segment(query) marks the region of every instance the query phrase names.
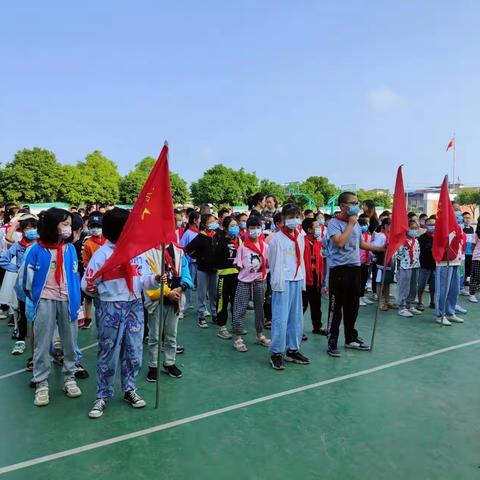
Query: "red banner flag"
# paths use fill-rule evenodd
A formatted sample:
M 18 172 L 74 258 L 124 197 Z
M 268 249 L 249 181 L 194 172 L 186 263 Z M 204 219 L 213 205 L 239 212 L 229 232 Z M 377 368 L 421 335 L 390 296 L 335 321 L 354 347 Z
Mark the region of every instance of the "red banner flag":
M 107 272 L 122 265 L 127 266 L 126 271 L 128 271 L 130 261 L 137 256 L 153 248 L 158 248 L 163 243 L 176 242 L 174 209 L 172 200 L 169 175 L 168 156 L 168 146 L 165 144 L 146 182 L 143 187 L 123 229 L 120 237 L 116 244 L 114 252 L 104 265 L 94 276 L 92 281 Z
M 408 218 L 403 180 L 402 166 L 399 166 L 397 172 L 393 203 L 389 237 L 386 255 L 385 256 L 385 266 L 389 265 L 394 254 L 400 246 L 404 244 L 406 239 L 406 233 L 408 230 Z
M 448 144 L 446 150 L 447 151 L 451 148 L 455 147 L 455 138 L 452 138 Z
M 438 262 L 447 260 L 447 247 L 450 243 L 450 248 L 448 254 L 449 259 L 452 260 L 456 258 L 460 246 L 460 242 L 462 238 L 462 230 L 457 221 L 450 199 L 448 188 L 448 181 L 447 176 L 445 176 L 441 189 L 437 212 L 437 217 L 433 239 L 433 245 L 432 252 L 434 259 Z M 454 234 L 452 238 L 450 236 Z

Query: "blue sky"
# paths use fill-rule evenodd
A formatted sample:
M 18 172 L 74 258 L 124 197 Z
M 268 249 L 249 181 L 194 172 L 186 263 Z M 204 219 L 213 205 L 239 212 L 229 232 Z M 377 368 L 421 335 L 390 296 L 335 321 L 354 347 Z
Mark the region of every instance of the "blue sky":
M 440 184 L 443 174 L 451 172 L 451 155 L 444 152 L 453 131 L 457 134 L 458 174 L 469 185 L 480 185 L 480 61 L 480 3 L 474 1 L 448 2 L 443 0 L 410 2 L 376 1 L 264 0 L 240 1 L 99 1 L 68 2 L 47 1 L 4 2 L 0 18 L 0 160 L 5 164 L 20 148 L 38 146 L 53 150 L 62 163 L 74 163 L 96 148 L 118 163 L 122 175 L 148 154 L 156 156 L 166 138 L 171 146 L 170 168 L 189 181 L 197 179 L 205 169 L 217 163 L 248 170 L 281 183 L 303 179 L 310 175 L 325 175 L 338 185 L 355 184 L 361 187 L 392 187 L 397 164 L 404 163 L 407 185 Z

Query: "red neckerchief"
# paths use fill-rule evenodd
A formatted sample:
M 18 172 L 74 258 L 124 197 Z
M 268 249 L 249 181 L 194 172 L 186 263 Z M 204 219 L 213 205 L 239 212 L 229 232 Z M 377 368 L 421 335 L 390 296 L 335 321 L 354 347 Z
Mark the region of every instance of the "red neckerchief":
M 363 240 L 367 243 L 368 243 L 370 235 L 370 234 L 368 231 L 363 233 Z
M 102 274 L 102 280 L 104 281 L 115 280 L 123 278 L 126 282 L 130 292 L 134 293 L 134 286 L 133 277 L 140 275 L 136 266 L 129 263 L 124 263 Z
M 31 242 L 27 241 L 24 237 L 18 242 L 22 247 L 27 248 L 33 244 L 33 242 L 29 241 Z
M 64 244 L 63 240 L 55 244 L 49 244 L 39 240 L 38 242 L 41 247 L 52 250 L 56 250 L 57 252 L 56 268 L 55 275 L 55 279 L 58 285 L 60 286 L 63 279 L 63 263 L 64 265 L 63 250 Z
M 180 241 L 185 231 L 184 227 L 179 227 L 176 229 L 178 240 Z
M 305 246 L 304 255 L 306 275 L 306 281 L 307 285 L 313 285 L 312 258 L 315 262 L 315 270 L 317 278 L 317 283 L 316 287 L 320 289 L 323 279 L 323 258 L 321 254 L 321 242 L 309 234 L 305 236 L 306 243 Z
M 327 228 L 327 227 L 324 223 L 321 227 L 321 239 L 322 237 L 322 240 L 325 235 L 325 231 Z
M 213 230 L 206 230 L 202 232 L 202 233 L 211 238 L 213 238 L 215 236 L 216 232 Z
M 98 236 L 90 236 L 89 239 L 90 240 L 94 243 L 100 246 L 102 246 L 106 243 L 106 239 L 103 235 L 96 237 Z
M 262 264 L 261 267 L 262 279 L 265 280 L 267 273 L 267 260 L 264 256 L 265 244 L 263 240 L 259 239 L 259 244 L 260 248 L 249 238 L 244 242 L 244 246 L 260 256 Z
M 194 225 L 190 225 L 188 226 L 188 230 L 189 230 L 193 232 L 198 234 L 199 233 L 199 229 Z
M 411 238 L 409 239 L 407 238 L 405 243 L 404 246 L 408 248 L 409 252 L 410 262 L 411 265 L 413 265 L 414 256 L 415 238 Z M 409 241 L 410 239 L 411 243 Z
M 290 233 L 284 226 L 281 231 L 288 238 L 295 244 L 296 262 L 296 271 L 294 276 L 294 280 L 295 279 L 298 273 L 301 263 L 301 254 L 300 247 L 298 241 L 299 231 L 297 230 L 294 231 L 294 234 Z

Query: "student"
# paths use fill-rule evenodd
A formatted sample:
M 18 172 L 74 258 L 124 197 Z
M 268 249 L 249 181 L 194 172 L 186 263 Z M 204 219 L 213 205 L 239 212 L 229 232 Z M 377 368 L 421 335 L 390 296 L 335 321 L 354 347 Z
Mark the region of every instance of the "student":
M 305 209 L 307 210 L 304 210 L 303 217 L 305 219 L 309 218 L 312 219 L 314 218 L 314 214 L 313 210 L 309 209 Z
M 197 300 L 198 326 L 201 328 L 209 328 L 205 318 L 207 315 L 207 294 L 210 306 L 210 310 L 212 317 L 212 322 L 216 325 L 216 297 L 218 276 L 216 268 L 215 247 L 213 238 L 219 225 L 215 216 L 211 214 L 203 214 L 200 221 L 199 234 L 186 246 L 185 251 L 189 256 L 197 261 Z
M 302 223 L 302 228 L 305 234 L 305 244 L 304 257 L 306 280 L 306 288 L 302 293 L 303 315 L 307 310 L 310 305 L 310 314 L 313 328 L 312 333 L 322 335 L 326 335 L 326 331 L 322 325 L 321 297 L 323 280 L 323 264 L 321 234 L 321 229 L 317 221 L 313 218 L 305 218 Z
M 361 272 L 361 286 L 359 306 L 366 306 L 373 303 L 366 295 L 366 287 L 368 279 L 370 275 L 371 259 L 371 252 L 362 249 L 360 250 Z M 363 241 L 368 244 L 372 242 L 372 236 L 369 230 L 371 223 L 371 219 L 364 213 L 359 216 L 358 222 L 361 229 Z
M 69 398 L 79 397 L 82 393 L 75 380 L 75 346 L 70 322 L 76 322 L 80 305 L 80 286 L 78 274 L 78 262 L 75 249 L 71 243 L 72 237 L 72 216 L 68 211 L 57 208 L 51 208 L 40 215 L 38 226 L 39 240 L 26 254 L 23 276 L 21 284 L 25 294 L 33 303 L 34 336 L 33 381 L 36 385 L 34 405 L 43 406 L 49 404 L 49 394 L 48 379 L 51 365 L 50 348 L 55 329 L 57 325 L 64 353 L 63 363 L 64 385 L 63 390 Z
M 183 216 L 181 212 L 177 210 L 176 209 L 174 213 L 176 225 L 176 240 L 179 244 L 184 233 L 185 229 Z
M 172 378 L 179 378 L 183 375 L 181 370 L 176 365 L 178 316 L 181 310 L 182 297 L 187 290 L 193 287 L 187 259 L 182 249 L 170 243 L 165 250 L 165 272 L 166 280 L 162 287 L 164 292 L 163 309 L 163 348 L 164 354 L 163 371 Z M 155 383 L 158 379 L 158 344 L 160 324 L 160 288 L 155 290 L 145 290 L 145 306 L 148 313 L 148 327 L 149 331 L 148 344 L 149 367 L 146 381 Z M 154 273 L 161 273 L 161 250 L 154 249 L 146 252 L 146 257 Z
M 217 302 L 217 325 L 219 326 L 218 337 L 224 339 L 230 339 L 233 337 L 226 327 L 228 316 L 228 310 L 229 304 L 233 315 L 235 295 L 238 281 L 238 270 L 235 264 L 235 260 L 239 246 L 239 227 L 236 221 L 233 217 L 228 216 L 223 219 L 223 230 L 215 236 L 215 255 L 217 263 L 218 273 Z
M 468 212 L 464 212 L 462 215 L 464 224 L 463 231 L 466 236 L 466 244 L 465 255 L 464 272 L 461 281 L 461 295 L 469 295 L 468 287 L 469 285 L 469 279 L 471 275 L 472 261 L 475 231 L 472 225 L 472 215 Z
M 247 240 L 248 239 L 248 235 L 247 222 L 249 217 L 248 214 L 244 213 L 240 213 L 238 217 L 239 233 L 240 238 L 243 242 Z
M 38 235 L 37 230 L 38 220 L 36 216 L 26 214 L 19 223 L 19 228 L 22 234 L 22 239 L 14 244 L 0 259 L 0 267 L 6 271 L 17 273 L 23 263 L 25 251 L 36 242 Z M 16 355 L 23 354 L 26 348 L 27 324 L 25 305 L 25 295 L 17 281 L 15 285 L 15 291 L 18 302 L 18 331 L 16 341 L 11 354 Z
M 322 212 L 318 212 L 316 215 L 316 218 L 321 231 L 320 241 L 321 239 L 323 242 L 323 239 L 325 236 L 327 229 L 326 221 L 325 216 Z
M 472 245 L 472 265 L 470 278 L 469 293 L 469 301 L 473 303 L 478 303 L 478 300 L 475 294 L 480 288 L 480 216 L 477 221 L 477 225 Z
M 420 236 L 418 240 L 420 248 L 420 268 L 418 276 L 418 304 L 417 309 L 420 311 L 424 311 L 423 297 L 426 286 L 429 285 L 430 304 L 430 308 L 435 308 L 435 271 L 436 265 L 432 254 L 433 242 L 433 237 L 435 230 L 436 216 L 432 216 L 425 221 L 425 233 Z
M 91 213 L 88 222 L 90 236 L 86 237 L 83 245 L 82 254 L 82 261 L 84 269 L 86 268 L 94 253 L 107 242 L 102 231 L 103 218 L 103 214 L 98 211 Z M 92 298 L 86 293 L 84 301 L 84 308 L 85 316 L 83 324 L 81 328 L 84 329 L 89 329 L 92 322 Z
M 419 217 L 419 236 L 422 236 L 426 231 L 426 223 L 428 218 L 429 218 L 427 214 L 426 213 L 422 213 Z
M 309 359 L 301 354 L 299 350 L 303 334 L 302 292 L 305 287 L 304 236 L 300 234 L 298 229 L 301 224 L 301 213 L 298 207 L 288 203 L 282 210 L 283 228 L 274 237 L 270 243 L 269 260 L 272 290 L 272 328 L 271 332 L 272 340 L 270 348 L 271 356 L 270 362 L 273 369 L 280 370 L 285 369 L 283 354 L 286 348 L 285 361 L 304 365 L 310 363 Z
M 262 217 L 262 212 L 265 208 L 266 204 L 265 200 L 265 196 L 262 192 L 258 192 L 247 200 L 247 205 L 250 211 L 250 216 L 255 215 Z
M 105 213 L 103 219 L 103 235 L 108 241 L 94 253 L 88 265 L 82 281 L 82 288 L 90 294 L 96 296 L 96 318 L 98 329 L 97 382 L 96 400 L 88 415 L 93 419 L 101 417 L 107 405 L 107 401 L 114 396 L 114 387 L 116 371 L 120 365 L 121 386 L 124 394 L 123 399 L 134 408 L 142 408 L 147 404 L 136 391 L 136 381 L 142 362 L 144 315 L 142 296 L 143 289 L 157 289 L 161 287 L 161 275 L 151 275 L 151 269 L 144 255 L 131 260 L 130 271 L 117 267 L 93 281 L 93 277 L 103 266 L 113 253 L 117 242 L 127 221 L 129 212 L 119 208 L 115 208 Z M 128 287 L 127 278 L 132 285 Z
M 404 244 L 398 249 L 397 258 L 399 267 L 397 271 L 397 280 L 398 314 L 403 317 L 410 317 L 423 313 L 413 306 L 417 292 L 417 286 L 418 272 L 420 268 L 420 246 L 417 238 L 419 230 L 419 223 L 413 219 L 408 222 L 409 229 L 406 234 L 406 239 Z
M 226 208 L 221 208 L 218 213 L 218 219 L 219 227 L 216 233 L 218 233 L 224 229 L 223 225 L 224 219 L 230 216 L 230 209 Z
M 329 285 L 330 307 L 328 346 L 327 353 L 333 357 L 340 357 L 341 353 L 337 347 L 340 324 L 343 316 L 345 334 L 345 348 L 367 351 L 371 348 L 359 337 L 355 325 L 358 313 L 361 285 L 360 248 L 369 251 L 383 251 L 385 247 L 378 247 L 363 242 L 362 233 L 356 217 L 359 212 L 359 203 L 356 194 L 351 192 L 342 192 L 337 200 L 340 208 L 340 214 L 329 221 L 328 227 L 329 247 L 328 251 L 330 272 Z

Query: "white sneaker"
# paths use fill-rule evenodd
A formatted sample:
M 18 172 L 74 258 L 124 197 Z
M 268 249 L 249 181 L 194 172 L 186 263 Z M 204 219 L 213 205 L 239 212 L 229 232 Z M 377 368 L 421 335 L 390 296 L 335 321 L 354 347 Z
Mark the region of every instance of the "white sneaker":
M 464 288 L 460 290 L 460 295 L 465 296 L 469 296 L 469 291 L 465 288 Z
M 378 301 L 378 296 L 375 292 L 371 297 L 372 301 Z
M 455 308 L 456 313 L 465 314 L 467 313 L 467 310 L 459 305 L 456 305 Z
M 450 322 L 459 323 L 464 323 L 464 319 L 454 314 L 455 315 L 447 316 L 447 318 Z
M 411 307 L 409 310 L 412 314 L 417 315 L 421 315 L 422 313 L 421 311 L 414 307 Z
M 69 398 L 75 398 L 81 396 L 82 393 L 75 380 L 67 380 L 64 385 L 63 390 Z
M 364 299 L 364 297 L 360 297 L 359 302 L 359 306 L 367 306 L 367 304 Z
M 11 353 L 13 355 L 19 355 L 23 354 L 26 348 L 26 344 L 25 341 L 17 341 L 14 346 Z
M 470 295 L 468 299 L 471 303 L 478 303 L 478 300 L 475 295 Z
M 180 312 L 178 316 L 178 319 L 183 319 L 184 317 L 184 312 Z
M 37 388 L 35 392 L 34 405 L 39 406 L 45 406 L 49 404 L 49 391 L 48 387 L 39 387 L 41 388 Z
M 206 317 L 210 317 L 211 315 L 211 313 L 207 310 L 205 310 L 204 316 Z
M 445 326 L 450 326 L 452 325 L 448 319 L 444 316 L 442 317 L 438 317 L 436 318 L 436 322 Z
M 398 311 L 398 313 L 400 316 L 408 318 L 413 317 L 413 315 L 409 310 L 405 308 Z
M 231 339 L 232 337 L 232 335 L 225 326 L 221 326 L 223 327 L 220 327 L 218 332 L 217 335 L 219 338 L 226 339 Z
M 363 297 L 364 302 L 368 305 L 370 305 L 374 303 L 369 297 L 365 296 L 366 297 Z

